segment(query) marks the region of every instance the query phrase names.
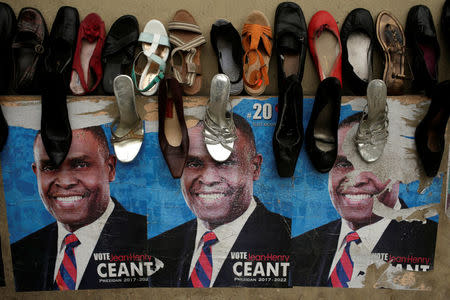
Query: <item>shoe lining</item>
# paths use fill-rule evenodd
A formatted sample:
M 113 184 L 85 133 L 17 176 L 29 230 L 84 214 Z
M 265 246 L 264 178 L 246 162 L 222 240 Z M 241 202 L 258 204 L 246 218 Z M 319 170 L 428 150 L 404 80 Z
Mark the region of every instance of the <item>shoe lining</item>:
M 330 127 L 330 121 L 333 115 L 333 109 L 331 103 L 327 103 L 318 116 L 315 123 L 314 130 L 314 137 L 316 145 L 321 151 L 326 152 L 333 150 L 335 147 L 335 139 L 333 135 L 332 129 Z
M 283 70 L 285 74 L 285 77 L 289 77 L 290 75 L 294 75 L 298 73 L 299 71 L 299 55 L 297 54 L 292 54 L 287 53 L 283 54 L 284 59 L 283 62 Z
M 167 142 L 173 147 L 177 147 L 181 145 L 182 139 L 181 127 L 178 119 L 175 106 L 172 100 L 172 118 L 167 118 L 169 117 L 165 116 L 164 125 L 164 133 L 166 137 Z M 167 99 L 173 98 L 169 90 L 167 97 Z
M 370 46 L 371 42 L 370 38 L 366 34 L 359 32 L 355 32 L 349 36 L 347 41 L 348 61 L 352 65 L 354 73 L 361 79 L 365 81 L 369 81 L 370 63 L 370 59 L 371 51 Z
M 334 34 L 328 31 L 329 30 L 324 30 L 319 37 L 316 37 L 315 45 L 317 50 L 318 60 L 322 70 L 324 78 L 329 77 L 332 69 L 335 63 L 337 57 L 339 53 L 339 44 L 337 39 Z
M 239 68 L 234 61 L 232 54 L 232 44 L 228 41 L 220 37 L 218 37 L 217 42 L 217 47 L 219 51 L 219 58 L 222 69 L 222 70 L 229 78 L 231 82 L 236 82 L 239 78 Z
M 419 44 L 419 46 L 423 52 L 424 56 L 424 58 L 429 75 L 430 74 L 432 78 L 436 78 L 436 72 L 435 68 L 436 62 L 436 56 L 433 47 L 429 46 L 430 45 Z

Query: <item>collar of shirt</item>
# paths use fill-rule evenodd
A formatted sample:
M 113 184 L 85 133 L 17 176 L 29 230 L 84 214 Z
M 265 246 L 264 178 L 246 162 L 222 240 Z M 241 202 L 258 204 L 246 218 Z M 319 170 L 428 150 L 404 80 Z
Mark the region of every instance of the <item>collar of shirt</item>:
M 216 235 L 218 242 L 214 244 L 211 248 L 213 263 L 213 267 L 210 285 L 212 287 L 222 266 L 237 238 L 248 219 L 255 209 L 257 205 L 255 200 L 252 199 L 248 208 L 243 214 L 231 222 L 220 226 L 212 230 Z M 199 257 L 203 246 L 202 237 L 205 232 L 211 231 L 210 229 L 206 228 L 202 221 L 197 218 L 197 229 L 195 241 L 195 246 L 196 244 L 191 262 L 189 276 L 192 272 Z
M 74 250 L 75 258 L 77 266 L 77 273 L 76 288 L 77 290 L 89 261 L 102 231 L 107 221 L 114 209 L 115 205 L 111 198 L 104 213 L 96 220 L 90 224 L 80 228 L 73 232 L 81 243 Z M 58 245 L 59 245 L 56 263 L 55 262 L 54 279 L 55 280 L 64 256 L 65 247 L 64 240 L 65 236 L 71 233 L 64 227 L 62 223 L 57 222 L 58 230 Z
M 391 221 L 391 219 L 383 218 L 377 222 L 362 227 L 356 230 L 361 240 L 361 247 L 363 247 L 365 253 L 371 253 Z M 348 225 L 347 221 L 344 219 L 342 219 L 340 233 L 337 246 L 338 245 L 331 267 L 329 272 L 329 276 L 330 276 L 335 267 L 337 263 L 341 257 L 346 244 L 344 240 L 348 233 L 354 231 Z M 401 205 L 398 199 L 393 209 L 397 210 L 401 209 Z M 367 262 L 371 261 L 367 257 Z M 357 273 L 354 270 L 353 274 Z

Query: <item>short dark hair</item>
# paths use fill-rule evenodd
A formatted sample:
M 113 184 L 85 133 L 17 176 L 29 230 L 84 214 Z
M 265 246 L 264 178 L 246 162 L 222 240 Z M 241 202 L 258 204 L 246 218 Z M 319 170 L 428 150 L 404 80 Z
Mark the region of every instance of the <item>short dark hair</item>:
M 91 127 L 87 127 L 78 129 L 86 132 L 90 132 L 98 143 L 99 145 L 99 149 L 102 153 L 103 156 L 104 154 L 105 160 L 110 154 L 110 152 L 107 140 L 107 138 L 101 126 L 89 126 Z M 38 137 L 41 133 L 40 129 L 36 134 L 33 146 L 34 147 L 36 143 Z
M 256 154 L 256 146 L 254 134 L 252 129 L 249 123 L 241 116 L 235 113 L 233 113 L 233 119 L 236 129 L 237 129 L 248 139 L 250 148 L 254 153 L 252 154 Z M 202 124 L 204 124 L 203 120 L 200 120 L 197 124 L 196 126 L 205 126 Z

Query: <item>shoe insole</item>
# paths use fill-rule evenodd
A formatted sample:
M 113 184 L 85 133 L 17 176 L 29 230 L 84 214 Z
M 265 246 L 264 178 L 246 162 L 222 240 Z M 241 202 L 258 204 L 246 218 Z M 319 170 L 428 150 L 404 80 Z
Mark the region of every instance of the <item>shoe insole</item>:
M 172 147 L 177 147 L 181 145 L 182 139 L 181 127 L 178 119 L 176 110 L 175 106 L 172 101 L 169 101 L 173 104 L 169 107 L 166 107 L 166 111 L 168 109 L 172 109 L 172 118 L 167 117 L 167 115 L 165 116 L 164 125 L 165 126 L 164 131 L 167 141 Z M 170 99 L 172 97 L 170 91 L 169 92 L 166 99 Z
M 128 80 L 119 80 L 114 84 L 116 85 L 115 92 L 116 99 L 118 106 L 120 116 L 120 120 L 118 125 L 116 129 L 116 136 L 123 136 L 129 132 L 136 124 L 139 118 L 136 111 L 133 87 Z
M 324 78 L 329 77 L 332 69 L 335 63 L 337 57 L 339 53 L 339 44 L 337 38 L 332 33 L 325 29 L 315 40 L 315 44 L 318 56 L 318 60 L 322 70 Z
M 150 83 L 159 73 L 159 64 L 153 61 L 149 62 L 148 61 L 143 71 L 141 78 L 139 82 L 139 89 L 145 89 Z M 160 57 L 168 57 L 169 48 L 162 45 L 158 45 L 157 49 L 155 50 L 154 54 Z M 154 93 L 159 85 L 155 83 L 155 85 L 147 91 L 143 93 L 147 95 L 155 94 Z M 152 45 L 147 43 L 142 43 L 142 47 L 143 51 L 148 51 Z
M 113 84 L 115 77 L 121 74 L 122 74 L 122 66 L 121 61 L 116 61 L 119 59 L 115 59 L 108 61 L 108 63 L 104 65 L 103 75 L 103 82 L 102 82 L 105 92 L 109 93 L 113 93 Z
M 360 32 L 356 32 L 351 34 L 348 38 L 346 47 L 348 52 L 348 61 L 352 66 L 355 73 L 358 77 L 365 81 L 369 81 L 370 71 L 370 58 L 372 49 L 370 47 L 371 42 L 369 36 Z
M 419 46 L 423 52 L 424 56 L 424 58 L 428 72 L 431 76 L 432 78 L 436 78 L 436 72 L 435 68 L 436 62 L 436 55 L 433 47 L 432 47 L 428 45 L 419 44 Z
M 219 59 L 222 70 L 229 78 L 231 82 L 236 82 L 239 78 L 239 68 L 234 61 L 232 54 L 232 44 L 228 41 L 219 36 L 217 40 L 217 46 L 219 53 Z
M 321 151 L 326 152 L 333 150 L 335 147 L 335 139 L 333 135 L 332 129 L 330 127 L 330 121 L 333 115 L 333 111 L 331 103 L 327 103 L 318 116 L 315 123 L 314 130 L 314 137 L 316 145 Z
M 384 119 L 386 107 L 386 96 L 376 95 L 371 96 L 373 95 L 368 94 L 367 97 L 368 114 L 367 118 L 368 120 L 368 124 L 373 124 L 379 120 Z M 381 127 L 384 124 L 380 124 Z
M 299 63 L 300 65 L 299 59 L 299 55 L 294 53 L 284 53 L 283 56 L 283 67 L 282 67 L 285 74 L 285 77 L 289 77 L 290 75 L 294 75 L 298 73 L 299 69 Z

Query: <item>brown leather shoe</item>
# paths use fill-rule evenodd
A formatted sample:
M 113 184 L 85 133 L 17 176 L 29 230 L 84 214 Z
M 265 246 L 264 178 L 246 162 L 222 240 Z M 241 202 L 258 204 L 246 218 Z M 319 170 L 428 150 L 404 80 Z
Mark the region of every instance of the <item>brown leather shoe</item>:
M 385 67 L 383 77 L 383 81 L 386 83 L 388 95 L 398 95 L 403 94 L 404 86 L 404 81 L 406 78 L 404 65 L 405 67 L 406 44 L 405 35 L 402 27 L 399 21 L 388 11 L 381 11 L 377 17 L 376 30 L 378 40 L 385 54 Z
M 158 136 L 160 146 L 162 153 L 171 173 L 173 178 L 180 178 L 182 174 L 189 150 L 189 139 L 186 124 L 184 117 L 182 93 L 183 89 L 176 79 L 172 78 L 167 79 L 163 79 L 160 83 L 158 98 L 158 108 L 159 130 Z

